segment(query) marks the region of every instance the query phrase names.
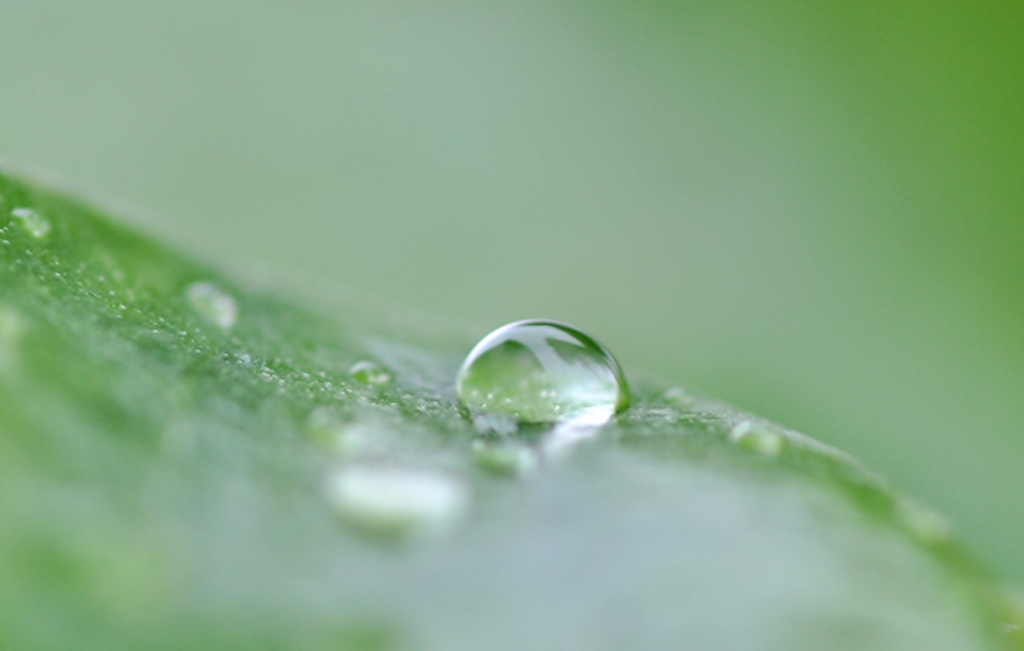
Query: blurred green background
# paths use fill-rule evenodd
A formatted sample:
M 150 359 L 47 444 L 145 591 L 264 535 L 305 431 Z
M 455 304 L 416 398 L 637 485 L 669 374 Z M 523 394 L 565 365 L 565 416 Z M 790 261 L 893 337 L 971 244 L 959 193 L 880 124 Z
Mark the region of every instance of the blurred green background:
M 844 448 L 953 516 L 965 540 L 1004 577 L 1024 583 L 1024 165 L 1024 3 L 545 3 L 255 2 L 3 1 L 0 5 L 0 156 L 54 172 L 96 195 L 113 198 L 140 225 L 231 269 L 267 266 L 472 325 L 481 333 L 508 320 L 540 316 L 570 321 L 601 338 L 629 369 L 647 369 L 714 394 Z

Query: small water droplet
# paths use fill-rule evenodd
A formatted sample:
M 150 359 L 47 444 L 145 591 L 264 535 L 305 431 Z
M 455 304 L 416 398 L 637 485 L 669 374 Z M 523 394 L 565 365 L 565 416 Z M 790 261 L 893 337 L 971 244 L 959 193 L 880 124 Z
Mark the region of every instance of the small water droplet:
M 350 421 L 342 417 L 330 407 L 317 407 L 309 416 L 306 424 L 308 433 L 312 439 L 327 451 L 349 459 L 359 457 L 385 456 L 398 445 L 385 426 L 371 418 L 361 421 Z
M 191 307 L 205 320 L 225 330 L 232 328 L 237 321 L 239 310 L 236 300 L 230 295 L 209 281 L 200 281 L 189 285 L 186 290 L 186 296 Z
M 463 516 L 469 505 L 469 492 L 464 484 L 448 475 L 430 470 L 366 466 L 352 466 L 341 470 L 330 477 L 327 489 L 328 500 L 339 515 L 349 524 L 374 534 L 392 537 L 432 535 L 444 532 Z
M 920 542 L 927 544 L 938 544 L 950 540 L 953 534 L 953 525 L 945 516 L 931 508 L 912 500 L 903 498 L 897 506 L 897 516 L 904 529 Z
M 51 229 L 51 225 L 46 219 L 30 208 L 16 208 L 11 211 L 12 217 L 18 219 L 24 229 L 37 239 L 41 239 L 47 236 Z
M 461 404 L 475 417 L 482 415 L 511 418 L 522 424 L 540 424 L 555 423 L 589 426 L 602 425 L 629 405 L 629 393 L 625 378 L 617 362 L 607 349 L 591 337 L 569 325 L 551 321 L 533 320 L 513 323 L 493 331 L 473 348 L 458 373 L 456 391 Z
M 385 369 L 379 365 L 371 361 L 360 361 L 353 366 L 349 371 L 350 376 L 357 381 L 364 384 L 373 385 L 383 385 L 389 383 L 392 378 L 390 373 Z
M 537 468 L 539 464 L 536 452 L 530 447 L 521 443 L 512 441 L 490 441 L 478 439 L 473 442 L 472 447 L 475 461 L 482 468 L 496 474 L 510 476 L 525 476 L 533 473 Z
M 785 449 L 787 441 L 783 434 L 764 425 L 748 420 L 738 424 L 729 432 L 729 440 L 743 449 L 769 457 L 777 457 Z
M 696 399 L 683 389 L 679 387 L 673 387 L 668 389 L 664 392 L 663 396 L 666 401 L 679 406 L 688 408 L 693 406 L 696 402 Z

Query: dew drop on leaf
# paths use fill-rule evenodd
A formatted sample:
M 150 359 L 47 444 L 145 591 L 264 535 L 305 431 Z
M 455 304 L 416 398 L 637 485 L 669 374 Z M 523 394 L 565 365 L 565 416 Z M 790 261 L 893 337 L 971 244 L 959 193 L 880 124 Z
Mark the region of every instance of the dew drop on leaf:
M 478 439 L 473 442 L 472 447 L 474 459 L 478 466 L 492 474 L 517 477 L 529 475 L 536 471 L 538 467 L 538 455 L 531 447 L 515 441 L 490 441 L 482 439 Z
M 51 229 L 50 223 L 43 217 L 33 210 L 28 208 L 16 208 L 11 211 L 12 217 L 16 218 L 27 232 L 37 239 L 42 239 L 48 235 Z
M 952 538 L 953 532 L 952 524 L 945 516 L 926 506 L 908 498 L 904 498 L 897 505 L 896 513 L 899 524 L 917 540 L 925 544 L 940 544 L 948 541 Z
M 381 366 L 371 361 L 362 361 L 357 363 L 350 369 L 349 373 L 352 378 L 361 383 L 371 385 L 384 385 L 391 381 L 391 374 Z
M 343 520 L 357 528 L 374 534 L 392 537 L 401 537 L 442 533 L 461 518 L 469 504 L 469 494 L 463 483 L 444 473 L 429 470 L 359 465 L 344 468 L 329 478 L 327 489 L 327 497 L 331 505 Z
M 186 290 L 186 297 L 191 307 L 201 318 L 225 330 L 232 328 L 237 321 L 239 310 L 237 302 L 233 297 L 212 283 L 205 281 L 201 281 L 190 284 Z
M 787 442 L 786 438 L 779 432 L 775 431 L 768 427 L 749 420 L 745 420 L 734 427 L 729 434 L 729 440 L 743 449 L 769 457 L 776 457 L 785 449 Z
M 459 400 L 475 419 L 483 416 L 511 418 L 521 424 L 555 424 L 586 426 L 602 425 L 629 405 L 629 393 L 625 377 L 613 356 L 603 345 L 574 327 L 553 321 L 529 320 L 503 326 L 482 339 L 468 355 L 457 376 L 456 391 Z

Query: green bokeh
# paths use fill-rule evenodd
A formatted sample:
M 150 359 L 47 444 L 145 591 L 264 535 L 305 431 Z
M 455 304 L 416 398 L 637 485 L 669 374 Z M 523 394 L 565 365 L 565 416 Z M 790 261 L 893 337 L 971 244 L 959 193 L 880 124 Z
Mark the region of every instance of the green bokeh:
M 244 271 L 269 266 L 303 282 L 334 285 L 475 325 L 481 335 L 502 322 L 531 317 L 559 318 L 596 334 L 630 370 L 647 369 L 706 390 L 849 450 L 953 516 L 966 540 L 1004 576 L 1023 582 L 1024 401 L 1024 5 L 1001 3 L 831 5 L 547 3 L 408 4 L 307 2 L 10 2 L 0 3 L 0 155 L 52 171 L 131 210 L 140 223 L 223 265 Z

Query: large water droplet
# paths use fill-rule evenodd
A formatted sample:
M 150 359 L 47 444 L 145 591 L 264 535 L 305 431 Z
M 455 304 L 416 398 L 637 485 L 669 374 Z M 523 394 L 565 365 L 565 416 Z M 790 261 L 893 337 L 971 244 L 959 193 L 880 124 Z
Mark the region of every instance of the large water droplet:
M 459 400 L 474 417 L 506 417 L 525 424 L 560 423 L 578 425 L 601 425 L 629 405 L 629 393 L 625 378 L 617 362 L 607 349 L 588 335 L 568 325 L 552 321 L 530 320 L 505 325 L 488 335 L 473 348 L 458 373 L 456 389 Z
M 225 330 L 232 328 L 237 321 L 239 309 L 236 300 L 211 282 L 201 281 L 190 284 L 186 290 L 186 296 L 192 308 L 205 320 Z
M 29 232 L 34 238 L 41 239 L 47 236 L 51 229 L 50 223 L 36 212 L 29 208 L 16 208 L 11 211 L 11 215 L 19 221 L 25 230 Z
M 375 534 L 390 536 L 434 534 L 443 532 L 463 515 L 469 505 L 469 494 L 464 484 L 446 474 L 427 470 L 368 466 L 351 466 L 338 472 L 329 479 L 327 497 L 340 516 L 352 525 Z

